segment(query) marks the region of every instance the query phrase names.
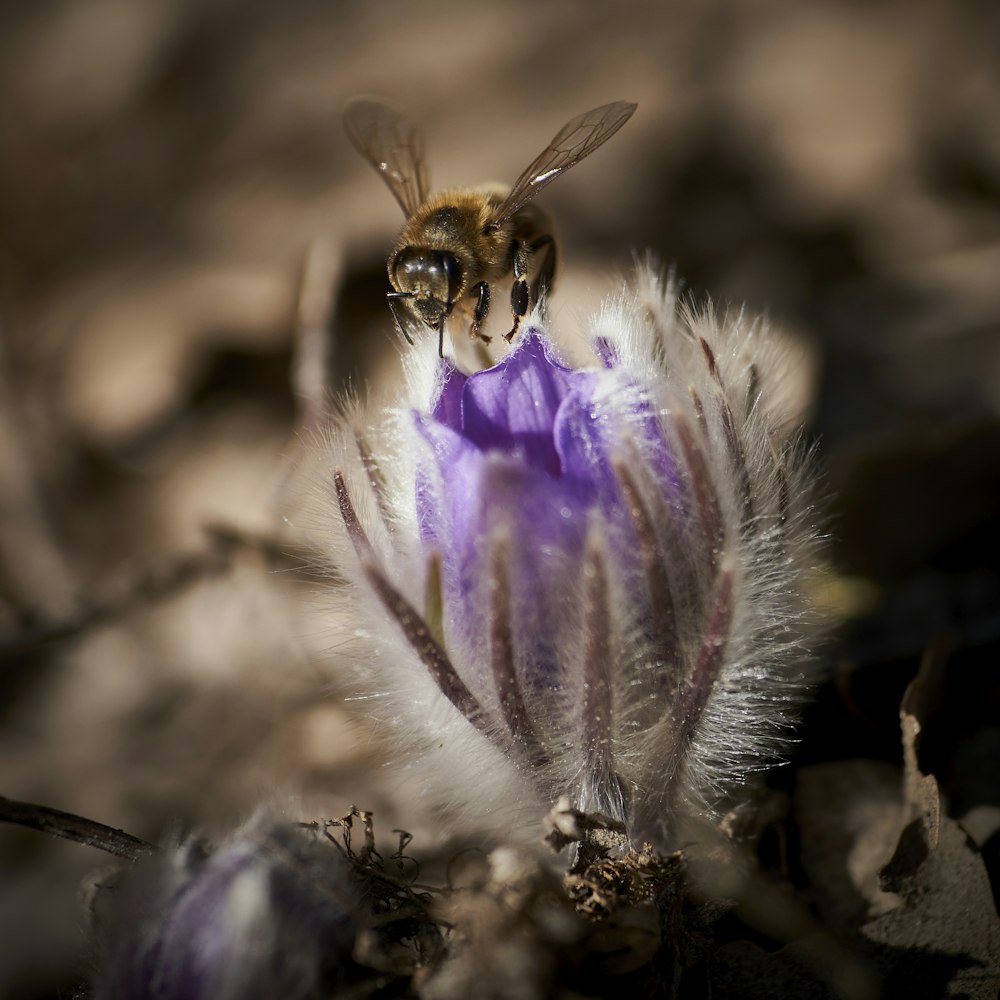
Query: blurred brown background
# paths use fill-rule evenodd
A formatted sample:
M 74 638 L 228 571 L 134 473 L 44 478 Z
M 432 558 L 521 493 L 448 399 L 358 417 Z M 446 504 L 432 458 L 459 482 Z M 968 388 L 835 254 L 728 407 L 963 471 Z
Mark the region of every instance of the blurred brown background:
M 557 323 L 573 324 L 629 269 L 632 252 L 649 249 L 675 268 L 692 295 L 766 312 L 809 349 L 812 433 L 819 435 L 834 507 L 833 532 L 844 607 L 860 617 L 837 654 L 858 666 L 912 665 L 934 631 L 949 630 L 969 677 L 994 668 L 1000 631 L 1000 425 L 1000 9 L 993 3 L 684 0 L 611 4 L 334 3 L 315 0 L 58 0 L 44 4 L 7 0 L 0 16 L 0 793 L 82 813 L 152 840 L 172 826 L 231 823 L 263 800 L 297 795 L 331 816 L 352 802 L 392 812 L 370 781 L 380 757 L 362 722 L 347 715 L 330 686 L 322 624 L 301 612 L 317 585 L 302 568 L 301 530 L 288 481 L 314 413 L 300 398 L 317 377 L 296 305 L 306 257 L 319 240 L 319 297 L 334 296 L 324 380 L 332 388 L 390 377 L 397 353 L 385 307 L 384 253 L 400 222 L 396 203 L 342 135 L 339 111 L 358 92 L 390 98 L 426 128 L 433 185 L 513 178 L 571 115 L 612 99 L 638 100 L 638 114 L 610 144 L 543 196 L 558 221 L 564 262 L 553 303 Z M 0 996 L 63 996 L 79 978 L 83 920 L 73 898 L 80 876 L 102 860 L 95 852 L 0 828 Z M 982 712 L 997 704 L 996 672 L 974 683 Z M 824 739 L 837 739 L 836 715 L 816 723 Z

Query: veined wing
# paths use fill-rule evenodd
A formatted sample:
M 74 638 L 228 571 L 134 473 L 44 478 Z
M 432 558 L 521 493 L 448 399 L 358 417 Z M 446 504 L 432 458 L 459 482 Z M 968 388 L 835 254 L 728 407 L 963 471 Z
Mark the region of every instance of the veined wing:
M 636 103 L 619 101 L 595 108 L 572 119 L 555 136 L 546 148 L 522 173 L 491 219 L 491 226 L 500 226 L 553 180 L 592 153 L 620 129 L 636 110 Z
M 359 98 L 351 101 L 345 109 L 343 118 L 345 130 L 352 143 L 382 177 L 407 216 L 411 216 L 427 196 L 427 185 L 424 161 L 424 137 L 421 131 L 393 108 L 376 100 Z

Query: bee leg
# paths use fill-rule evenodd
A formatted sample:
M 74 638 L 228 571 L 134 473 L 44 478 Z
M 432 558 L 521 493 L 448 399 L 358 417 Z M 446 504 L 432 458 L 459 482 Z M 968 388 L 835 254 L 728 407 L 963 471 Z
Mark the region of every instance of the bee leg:
M 526 279 L 528 263 L 528 248 L 519 240 L 514 242 L 513 261 L 513 271 L 514 279 L 511 291 L 511 307 L 513 319 L 513 325 L 511 331 L 503 336 L 509 343 L 517 332 L 521 320 L 527 311 L 530 299 L 528 285 Z
M 531 288 L 531 295 L 532 301 L 537 302 L 547 297 L 553 284 L 557 257 L 555 241 L 551 235 L 543 235 L 530 244 L 530 249 L 533 254 L 542 250 L 541 262 Z
M 481 327 L 489 311 L 490 305 L 490 285 L 485 281 L 481 281 L 471 289 L 470 294 L 474 293 L 478 296 L 473 314 L 473 319 L 469 331 L 470 337 L 488 344 L 493 338 L 481 332 Z

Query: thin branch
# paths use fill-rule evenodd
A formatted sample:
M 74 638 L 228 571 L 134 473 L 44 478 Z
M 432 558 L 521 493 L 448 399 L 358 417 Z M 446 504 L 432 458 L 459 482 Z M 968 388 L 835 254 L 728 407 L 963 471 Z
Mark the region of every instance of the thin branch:
M 17 824 L 68 840 L 98 849 L 115 856 L 130 861 L 136 861 L 143 857 L 157 853 L 158 849 L 152 844 L 116 828 L 66 812 L 47 807 L 0 797 L 0 821 Z
M 26 627 L 11 637 L 0 640 L 0 656 L 21 655 L 42 644 L 75 639 L 105 624 L 117 622 L 136 610 L 165 601 L 199 583 L 223 575 L 231 570 L 234 552 L 256 552 L 271 565 L 302 571 L 307 568 L 305 559 L 296 557 L 288 551 L 294 544 L 263 536 L 256 536 L 223 524 L 208 524 L 203 527 L 209 543 L 203 551 L 178 556 L 165 564 L 144 568 L 100 593 L 86 598 L 73 616 L 53 621 L 29 621 Z

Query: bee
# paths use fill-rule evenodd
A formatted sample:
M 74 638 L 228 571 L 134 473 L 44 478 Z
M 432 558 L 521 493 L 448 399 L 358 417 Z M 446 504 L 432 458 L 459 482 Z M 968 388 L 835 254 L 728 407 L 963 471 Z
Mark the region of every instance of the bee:
M 510 343 L 531 303 L 536 302 L 551 289 L 556 267 L 556 247 L 546 215 L 530 202 L 541 189 L 595 151 L 623 126 L 638 106 L 630 102 L 613 102 L 583 113 L 568 122 L 509 188 L 500 185 L 448 190 L 429 196 L 425 170 L 423 133 L 396 110 L 378 101 L 357 98 L 346 106 L 343 125 L 353 145 L 379 173 L 407 216 L 386 263 L 392 290 L 386 294 L 396 327 L 409 344 L 414 344 L 409 331 L 420 321 L 438 333 L 438 354 L 443 357 L 444 324 L 457 307 L 471 308 L 470 336 L 487 343 L 492 339 L 481 331 L 491 305 L 491 285 L 513 275 L 510 300 L 513 326 L 505 338 Z

